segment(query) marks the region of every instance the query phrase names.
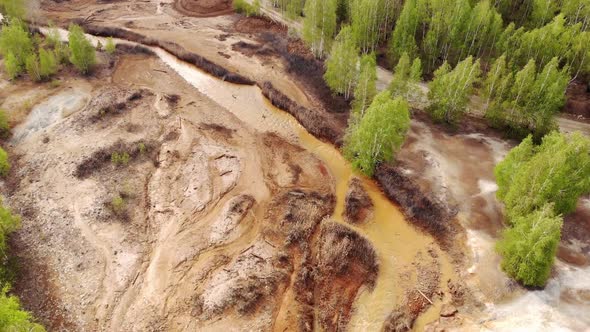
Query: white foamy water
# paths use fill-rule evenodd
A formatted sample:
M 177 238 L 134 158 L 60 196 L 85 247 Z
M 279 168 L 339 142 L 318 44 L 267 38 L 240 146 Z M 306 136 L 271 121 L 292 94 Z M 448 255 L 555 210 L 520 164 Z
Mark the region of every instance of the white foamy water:
M 590 267 L 580 268 L 574 267 L 559 261 L 555 265 L 556 272 L 543 290 L 530 291 L 518 288 L 514 292 L 502 285 L 507 285 L 509 280 L 501 270 L 499 265 L 500 259 L 494 251 L 495 239 L 482 232 L 468 230 L 468 244 L 472 250 L 474 263 L 468 271 L 477 275 L 481 293 L 478 297 L 483 301 L 495 295 L 499 296 L 494 302 L 486 301 L 486 307 L 480 320 L 479 327 L 484 330 L 493 331 L 590 331 L 590 275 Z

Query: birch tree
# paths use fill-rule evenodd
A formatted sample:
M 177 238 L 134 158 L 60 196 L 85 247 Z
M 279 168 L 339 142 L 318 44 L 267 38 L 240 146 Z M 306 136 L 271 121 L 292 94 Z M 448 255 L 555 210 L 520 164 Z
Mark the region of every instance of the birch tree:
M 409 57 L 407 53 L 403 53 L 395 68 L 393 75 L 392 81 L 390 83 L 388 88 L 393 96 L 402 96 L 406 97 L 407 95 L 409 83 L 411 76 L 411 65 Z
M 399 18 L 397 21 L 390 40 L 389 49 L 390 63 L 395 63 L 399 60 L 403 53 L 407 53 L 409 57 L 416 57 L 418 54 L 418 46 L 416 40 L 416 36 L 421 19 L 417 4 L 417 0 L 407 0 L 404 4 Z
M 431 104 L 428 108 L 429 112 L 434 119 L 438 121 L 443 121 L 450 124 L 455 124 L 466 111 L 466 107 L 472 94 L 474 89 L 474 85 L 480 78 L 481 73 L 479 60 L 474 62 L 471 56 L 461 62 L 451 71 L 449 65 L 445 63 L 434 73 L 434 79 L 430 85 L 430 90 L 428 96 Z
M 358 122 L 364 115 L 367 108 L 368 108 L 376 94 L 376 83 L 377 79 L 376 68 L 376 57 L 374 53 L 362 55 L 360 62 L 360 71 L 356 86 L 354 93 L 355 98 L 353 104 L 351 118 L 351 122 Z
M 336 18 L 337 0 L 307 0 L 304 8 L 303 35 L 303 39 L 308 45 L 316 57 L 322 57 L 331 47 L 332 39 L 336 30 Z
M 337 36 L 331 52 L 326 62 L 326 71 L 324 75 L 324 79 L 332 91 L 343 95 L 346 99 L 350 98 L 353 91 L 357 74 L 358 52 L 355 40 L 353 35 L 352 30 L 349 26 L 344 26 Z
M 393 160 L 395 154 L 400 148 L 404 141 L 410 125 L 409 107 L 407 102 L 401 98 L 392 99 L 389 92 L 385 91 L 378 94 L 374 99 L 357 126 L 349 127 L 350 132 L 346 136 L 344 148 L 343 147 L 345 157 L 350 161 L 353 167 L 368 176 L 372 176 L 374 172 L 376 165 L 382 162 L 389 162 Z
M 378 42 L 386 37 L 385 33 L 393 21 L 395 16 L 396 4 L 395 0 L 351 0 L 350 5 L 350 12 L 352 25 L 355 37 L 362 52 L 369 52 L 374 51 Z

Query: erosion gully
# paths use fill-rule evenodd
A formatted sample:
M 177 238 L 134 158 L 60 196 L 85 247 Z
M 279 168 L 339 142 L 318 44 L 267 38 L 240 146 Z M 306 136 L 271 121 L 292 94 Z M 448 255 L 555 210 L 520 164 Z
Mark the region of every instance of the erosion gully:
M 181 61 L 171 54 L 160 48 L 142 45 L 154 52 L 159 58 L 186 81 L 202 93 L 229 111 L 243 122 L 260 132 L 274 132 L 291 142 L 301 146 L 323 161 L 334 179 L 337 203 L 332 219 L 343 224 L 344 201 L 349 181 L 355 176 L 361 178 L 364 187 L 374 203 L 374 216 L 372 221 L 360 226 L 347 225 L 366 237 L 374 246 L 378 255 L 380 267 L 377 283 L 373 289 L 362 289 L 356 301 L 354 311 L 348 327 L 352 330 L 376 331 L 381 329 L 384 322 L 393 309 L 403 301 L 409 282 L 401 280 L 401 274 L 410 269 L 417 253 L 421 251 L 425 254 L 430 246 L 437 252 L 440 266 L 440 289 L 444 291 L 447 287 L 447 281 L 455 278 L 450 259 L 446 253 L 441 250 L 431 237 L 410 226 L 397 206 L 387 199 L 373 180 L 355 173 L 349 164 L 335 147 L 316 138 L 305 130 L 293 116 L 273 106 L 264 96 L 257 86 L 240 85 L 229 83 L 205 73 L 191 64 Z M 442 299 L 431 299 L 434 303 L 415 321 L 414 331 L 422 331 L 425 325 L 438 319 L 442 303 Z M 86 35 L 95 44 L 99 41 L 104 45 L 107 40 L 98 36 Z M 138 43 L 120 39 L 113 39 L 116 44 L 138 45 Z M 68 31 L 62 29 L 58 29 L 62 39 L 67 40 Z M 41 33 L 48 34 L 48 28 L 41 28 Z M 413 288 L 420 283 L 413 282 Z

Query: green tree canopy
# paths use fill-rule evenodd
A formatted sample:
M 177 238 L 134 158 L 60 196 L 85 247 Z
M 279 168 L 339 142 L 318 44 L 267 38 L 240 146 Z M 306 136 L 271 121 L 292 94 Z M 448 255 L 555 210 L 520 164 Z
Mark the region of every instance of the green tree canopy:
M 70 60 L 73 65 L 83 74 L 88 74 L 94 65 L 95 65 L 96 61 L 95 49 L 91 43 L 84 34 L 84 32 L 80 26 L 72 24 L 69 29 L 69 38 Z
M 497 250 L 503 258 L 501 265 L 503 270 L 512 277 L 527 286 L 544 286 L 550 274 L 561 236 L 562 218 L 554 213 L 552 204 L 546 204 L 539 209 L 526 215 L 517 217 L 514 221 L 514 226 L 506 229 L 501 240 L 497 243 Z
M 401 98 L 392 99 L 388 91 L 385 91 L 378 94 L 374 99 L 357 126 L 349 127 L 349 132 L 345 140 L 344 151 L 345 157 L 351 162 L 353 167 L 368 176 L 372 176 L 375 168 L 378 163 L 391 161 L 405 140 L 405 137 L 410 125 L 409 107 L 407 102 Z
M 326 62 L 326 71 L 324 75 L 324 79 L 332 91 L 344 95 L 347 100 L 350 97 L 353 91 L 357 75 L 358 52 L 352 31 L 349 26 L 344 26 L 337 36 L 331 52 Z
M 0 54 L 6 59 L 5 66 L 11 78 L 15 78 L 18 74 L 22 73 L 25 68 L 26 59 L 34 52 L 34 46 L 31 38 L 23 23 L 17 19 L 11 19 L 8 25 L 2 27 L 0 31 Z
M 307 0 L 305 4 L 304 11 L 305 16 L 303 23 L 303 39 L 309 46 L 316 57 L 322 57 L 331 47 L 332 39 L 336 31 L 336 20 L 337 0 Z
M 530 136 L 526 139 L 516 148 L 509 153 L 505 160 L 498 164 L 495 169 L 495 174 L 499 185 L 498 197 L 505 205 L 509 223 L 521 216 L 527 215 L 549 203 L 553 203 L 556 214 L 566 214 L 575 210 L 578 199 L 581 195 L 590 192 L 590 140 L 579 133 L 564 135 L 557 132 L 552 132 L 544 137 L 540 146 L 534 147 Z
M 434 78 L 430 85 L 430 90 L 428 96 L 431 103 L 428 110 L 432 117 L 438 121 L 443 121 L 452 124 L 456 123 L 466 111 L 466 108 L 474 89 L 474 85 L 480 78 L 481 73 L 479 60 L 474 62 L 471 56 L 461 62 L 451 71 L 448 64 L 444 64 L 434 73 Z
M 351 117 L 359 119 L 363 116 L 366 110 L 370 105 L 377 92 L 376 87 L 377 76 L 376 71 L 376 57 L 374 53 L 362 55 L 360 62 L 360 72 L 355 89 L 354 94 L 355 98 L 353 104 Z
M 410 58 L 407 53 L 403 53 L 398 62 L 393 73 L 393 76 L 389 85 L 389 90 L 393 96 L 401 96 L 405 97 L 407 96 L 412 73 L 412 68 L 410 64 Z

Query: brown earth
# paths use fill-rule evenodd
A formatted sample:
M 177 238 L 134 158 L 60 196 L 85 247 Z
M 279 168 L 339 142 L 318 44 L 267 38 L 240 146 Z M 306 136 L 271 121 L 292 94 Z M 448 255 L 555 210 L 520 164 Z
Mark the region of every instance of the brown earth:
M 567 101 L 565 106 L 563 112 L 573 115 L 580 119 L 590 119 L 590 88 L 587 83 L 584 83 L 580 81 L 574 81 L 569 85 L 566 93 Z
M 233 12 L 232 1 L 230 0 L 174 0 L 174 8 L 183 14 L 195 17 L 211 17 L 229 14 Z

